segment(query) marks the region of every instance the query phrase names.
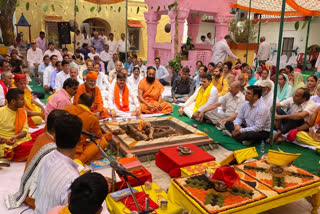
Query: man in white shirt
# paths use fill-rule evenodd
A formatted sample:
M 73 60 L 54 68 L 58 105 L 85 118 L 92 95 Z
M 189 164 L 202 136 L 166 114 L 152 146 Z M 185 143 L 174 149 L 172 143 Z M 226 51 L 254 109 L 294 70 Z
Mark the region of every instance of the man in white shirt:
M 51 76 L 54 71 L 56 68 L 56 63 L 58 60 L 57 56 L 56 55 L 52 55 L 50 58 L 51 64 L 47 67 L 45 69 L 43 75 L 43 86 L 45 90 L 45 91 L 49 92 L 53 90 L 54 89 L 50 87 L 51 80 Z
M 88 44 L 89 48 L 91 45 L 91 41 L 88 37 L 88 35 L 85 31 L 83 34 L 83 39 L 81 39 L 80 46 L 81 48 L 83 45 L 84 44 Z
M 107 44 L 105 44 L 105 47 L 104 52 L 103 50 L 100 54 L 100 58 L 102 62 L 103 62 L 105 66 L 105 70 L 107 70 L 107 66 L 110 61 L 112 61 L 113 54 L 109 51 L 109 45 Z
M 113 33 L 110 33 L 109 36 L 109 41 L 108 39 L 107 43 L 109 46 L 109 51 L 111 54 L 115 54 L 117 51 L 118 45 L 116 41 L 114 41 L 114 37 Z
M 7 53 L 7 55 L 8 55 L 10 56 L 12 51 L 15 50 L 17 51 L 17 58 L 20 60 L 24 58 L 22 54 L 21 54 L 19 49 L 18 44 L 15 40 L 13 44 L 14 45 L 9 46 Z
M 206 37 L 203 35 L 201 35 L 199 44 L 207 44 L 206 41 Z
M 76 49 L 80 49 L 81 48 L 81 44 L 82 36 L 80 31 L 79 28 L 76 32 Z
M 80 139 L 82 128 L 82 121 L 78 116 L 66 113 L 56 119 L 55 128 L 55 138 L 57 149 L 47 154 L 41 162 L 36 186 L 35 199 L 35 206 L 36 204 L 35 214 L 41 214 L 48 213 L 53 208 L 57 206 L 65 206 L 68 204 L 70 192 L 70 187 L 73 181 L 80 175 L 78 169 L 79 165 L 73 161 L 76 147 Z
M 206 112 L 204 117 L 210 121 L 210 123 L 214 124 L 219 130 L 225 129 L 224 124 L 228 121 L 234 121 L 236 118 L 242 104 L 245 100 L 245 96 L 244 95 L 241 91 L 241 85 L 239 81 L 235 81 L 230 84 L 229 88 L 229 92 L 223 96 L 219 98 L 219 101 L 210 106 L 206 109 L 204 111 Z M 222 109 L 222 112 L 218 111 L 214 111 L 220 107 L 221 105 Z
M 261 63 L 265 63 L 271 56 L 271 48 L 270 44 L 266 41 L 264 40 L 266 40 L 264 36 L 263 35 L 260 39 L 260 43 L 259 48 L 257 55 L 257 57 L 259 61 L 259 66 Z
M 211 45 L 213 45 L 214 42 L 212 37 L 212 33 L 210 32 L 208 32 L 207 35 L 206 41 L 205 39 L 206 44 Z
M 41 49 L 37 48 L 36 43 L 33 39 L 31 42 L 31 47 L 27 52 L 27 57 L 29 73 L 33 76 L 38 77 L 38 70 L 39 66 L 41 63 L 43 58 L 43 54 Z
M 109 61 L 107 68 L 107 74 L 109 74 L 111 70 L 114 70 L 115 68 L 115 64 L 118 60 L 118 54 L 116 53 L 114 53 L 112 57 L 112 59 L 113 60 Z
M 62 71 L 58 73 L 57 73 L 55 81 L 55 85 L 54 90 L 57 91 L 61 89 L 62 89 L 64 81 L 69 78 L 70 78 L 70 65 L 68 61 L 64 60 L 62 62 Z
M 99 56 L 100 58 L 100 55 L 96 52 L 96 48 L 95 47 L 91 47 L 90 49 L 91 51 L 88 55 L 89 58 L 93 60 L 95 56 Z
M 80 86 L 83 82 L 83 80 L 79 77 L 79 73 L 77 68 L 76 67 L 72 67 L 71 66 L 70 71 L 69 75 L 70 73 L 70 78 L 77 80 L 79 83 Z
M 6 102 L 6 95 L 8 91 L 12 86 L 12 84 L 13 74 L 9 71 L 3 71 L 1 75 L 0 86 L 0 107 L 2 107 L 6 105 L 5 100 Z
M 206 109 L 218 101 L 218 90 L 213 86 L 212 81 L 212 76 L 209 74 L 205 73 L 200 76 L 201 85 L 186 102 L 178 111 L 178 112 L 181 116 L 183 113 L 189 117 L 194 119 L 200 122 L 202 119 Z
M 155 78 L 159 80 L 162 85 L 168 85 L 168 83 L 165 79 L 169 77 L 169 73 L 167 69 L 164 66 L 160 65 L 160 58 L 158 57 L 156 57 L 154 61 L 155 61 L 155 64 L 156 74 Z
M 287 139 L 280 135 L 288 133 L 291 130 L 303 125 L 305 121 L 307 121 L 316 109 L 316 106 L 313 100 L 310 99 L 310 91 L 306 88 L 298 88 L 295 92 L 294 96 L 286 99 L 276 104 L 275 124 L 275 128 L 277 132 L 273 137 L 273 142 L 281 143 Z
M 47 49 L 46 45 L 45 32 L 41 31 L 39 36 L 36 40 L 37 47 L 42 50 L 42 53 L 44 53 Z
M 109 108 L 111 109 L 111 116 L 114 118 L 118 116 L 119 117 L 137 116 L 139 117 L 141 115 L 140 104 L 136 95 L 132 93 L 131 89 L 126 83 L 127 76 L 123 73 L 118 73 L 116 83 L 112 85 L 110 91 L 108 100 L 109 104 Z
M 132 88 L 133 86 L 132 93 L 136 96 L 138 96 L 138 85 L 141 79 L 142 79 L 144 78 L 140 75 L 140 71 L 139 67 L 134 67 L 132 75 L 128 78 L 128 81 L 131 86 Z
M 214 45 L 212 50 L 213 54 L 211 59 L 211 63 L 212 62 L 216 65 L 220 62 L 224 63 L 223 62 L 228 59 L 228 56 L 230 56 L 235 59 L 238 60 L 239 60 L 239 58 L 233 54 L 228 44 L 230 44 L 232 40 L 230 36 L 231 35 L 226 35 L 223 39 L 219 41 Z
M 135 67 L 138 67 L 140 70 L 140 75 L 143 79 L 146 75 L 147 71 L 147 67 L 144 65 L 143 64 L 142 58 L 139 58 L 138 61 L 138 65 Z
M 118 42 L 119 58 L 119 59 L 123 64 L 126 61 L 125 56 L 128 51 L 130 47 L 130 44 L 128 40 L 125 40 L 125 35 L 123 32 L 121 35 L 121 38 Z M 127 50 L 125 49 L 126 43 L 127 41 Z
M 63 59 L 61 54 L 60 51 L 56 50 L 53 42 L 49 42 L 48 47 L 50 48 L 46 51 L 45 51 L 44 55 L 48 55 L 50 58 L 52 55 L 56 55 L 59 61 L 62 61 Z
M 112 83 L 113 80 L 117 78 L 116 77 L 117 73 L 120 73 L 123 66 L 122 67 L 122 63 L 121 61 L 117 61 L 115 64 L 115 69 L 111 70 L 109 73 L 108 78 L 110 83 Z
M 104 31 L 100 31 L 100 33 L 99 37 L 103 39 L 105 44 L 107 43 L 108 39 L 109 38 L 105 35 Z

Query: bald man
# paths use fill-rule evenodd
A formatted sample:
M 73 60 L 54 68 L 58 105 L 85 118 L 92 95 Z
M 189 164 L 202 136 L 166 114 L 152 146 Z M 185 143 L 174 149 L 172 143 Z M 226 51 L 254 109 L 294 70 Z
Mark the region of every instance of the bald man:
M 223 96 L 219 98 L 218 102 L 208 107 L 204 117 L 206 118 L 209 123 L 215 124 L 217 128 L 221 130 L 225 128 L 224 124 L 228 121 L 234 121 L 237 116 L 239 111 L 242 104 L 245 100 L 245 96 L 244 95 L 241 91 L 241 85 L 239 81 L 234 81 L 236 82 L 231 83 L 229 87 L 229 92 Z M 221 106 L 223 111 L 222 112 L 218 111 L 213 111 L 216 109 Z
M 109 82 L 112 83 L 115 78 L 116 78 L 117 74 L 121 72 L 121 70 L 123 67 L 123 65 L 121 61 L 116 61 L 115 65 L 115 69 L 111 70 L 109 73 Z
M 5 98 L 8 91 L 12 86 L 12 84 L 13 74 L 9 71 L 5 71 L 1 73 L 0 88 L 0 107 L 5 106 Z

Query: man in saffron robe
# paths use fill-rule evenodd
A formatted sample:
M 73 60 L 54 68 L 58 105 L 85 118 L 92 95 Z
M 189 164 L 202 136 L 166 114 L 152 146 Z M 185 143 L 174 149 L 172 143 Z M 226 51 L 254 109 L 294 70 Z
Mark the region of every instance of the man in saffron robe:
M 94 97 L 88 93 L 84 93 L 80 95 L 78 100 L 78 104 L 73 106 L 67 107 L 64 110 L 68 111 L 71 114 L 78 116 L 82 121 L 83 125 L 82 130 L 92 133 L 103 138 L 100 143 L 100 147 L 104 150 L 107 146 L 107 141 L 111 140 L 112 133 L 110 132 L 104 135 L 102 134 L 100 126 L 99 121 L 95 115 L 90 111 L 90 107 L 91 107 L 93 103 Z M 87 142 L 87 136 L 81 135 L 80 142 L 77 144 L 74 159 L 79 159 L 83 163 L 87 163 L 102 156 L 97 146 L 92 142 Z
M 12 84 L 13 74 L 9 71 L 4 71 L 6 72 L 2 72 L 1 76 L 0 85 L 0 107 L 4 106 L 5 104 L 5 98 L 8 91 L 11 88 Z
M 201 85 L 187 101 L 178 111 L 182 116 L 183 112 L 185 114 L 190 118 L 192 118 L 198 121 L 198 122 L 202 122 L 203 117 L 209 106 L 218 102 L 218 90 L 213 86 L 212 82 L 212 78 L 210 74 L 206 73 L 200 76 Z
M 143 78 L 140 82 L 138 86 L 138 96 L 140 103 L 142 113 L 148 114 L 159 113 L 168 114 L 172 112 L 173 108 L 171 104 L 163 100 L 162 99 L 161 95 L 164 90 L 164 89 L 163 85 L 158 81 L 160 80 L 155 79 L 156 71 L 154 67 L 150 66 L 147 69 L 147 77 Z
M 46 118 L 47 118 L 51 111 L 55 109 L 63 109 L 67 107 L 72 106 L 71 98 L 77 93 L 77 91 L 79 83 L 77 80 L 70 78 L 69 78 L 64 81 L 62 89 L 57 91 L 55 94 L 53 94 L 51 98 L 49 96 L 48 101 L 48 102 L 46 105 L 45 110 L 45 114 Z
M 89 71 L 87 75 L 86 74 L 86 79 L 85 83 L 81 84 L 78 88 L 76 95 L 74 96 L 74 100 L 73 104 L 75 105 L 78 104 L 79 99 L 80 95 L 84 93 L 88 93 L 93 96 L 94 99 L 93 104 L 90 108 L 91 112 L 95 114 L 96 115 L 98 119 L 102 119 L 107 118 L 109 117 L 108 110 L 109 109 L 104 108 L 103 105 L 103 101 L 99 87 L 96 86 L 96 82 L 98 75 L 97 73 L 93 71 Z
M 36 125 L 40 125 L 42 123 L 44 116 L 44 109 L 43 105 L 42 105 L 36 101 L 36 96 L 32 95 L 31 91 L 27 88 L 27 82 L 25 74 L 15 74 L 14 79 L 14 88 L 17 88 L 24 91 L 24 95 L 25 103 L 24 109 L 26 110 L 28 117 L 28 123 L 29 127 L 34 128 L 36 128 Z
M 110 90 L 108 101 L 109 101 L 109 107 L 111 111 L 111 116 L 114 118 L 118 116 L 123 117 L 133 116 L 137 116 L 139 117 L 141 113 L 140 108 L 140 104 L 136 96 L 131 92 L 132 88 L 128 87 L 126 83 L 127 78 L 126 74 L 122 73 L 118 73 L 115 85 Z
M 23 108 L 25 104 L 24 91 L 17 89 L 10 89 L 7 94 L 6 97 L 8 104 L 0 109 L 0 158 L 4 158 L 17 161 L 22 161 L 26 160 L 33 144 L 32 137 L 30 136 L 29 129 L 27 121 L 27 113 Z
M 57 118 L 61 117 L 61 116 L 69 114 L 66 110 L 56 109 L 51 111 L 47 118 L 47 124 L 46 122 L 47 127 L 46 132 L 43 133 L 38 136 L 31 150 L 27 160 L 26 162 L 25 171 L 28 166 L 30 162 L 36 155 L 42 147 L 50 143 L 55 143 L 55 138 L 54 140 L 55 133 L 55 129 Z M 35 200 L 27 195 L 24 201 L 30 208 L 35 209 Z

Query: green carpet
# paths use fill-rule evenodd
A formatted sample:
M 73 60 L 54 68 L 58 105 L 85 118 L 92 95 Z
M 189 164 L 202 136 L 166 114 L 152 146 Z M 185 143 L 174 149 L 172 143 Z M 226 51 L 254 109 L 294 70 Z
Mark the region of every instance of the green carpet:
M 279 147 L 283 152 L 293 153 L 301 153 L 301 156 L 294 161 L 294 165 L 312 173 L 317 175 L 319 171 L 319 164 L 320 156 L 313 150 L 307 149 L 291 143 L 286 142 L 279 145 L 274 145 L 271 149 L 271 146 L 266 144 L 265 149 L 265 153 L 267 153 L 269 149 L 278 150 Z M 217 130 L 215 126 L 203 123 L 199 123 L 194 120 L 187 117 L 179 115 L 178 111 L 179 107 L 174 105 L 174 107 L 172 115 L 182 121 L 190 125 L 195 124 L 199 127 L 197 128 L 210 136 L 214 141 L 222 146 L 227 149 L 233 151 L 248 147 L 239 143 L 232 138 L 227 136 L 223 135 L 221 131 Z M 255 144 L 256 149 L 261 158 L 260 146 L 260 142 Z
M 198 126 L 198 129 L 204 132 L 217 143 L 218 143 L 225 148 L 232 151 L 242 149 L 247 147 L 237 142 L 233 138 L 226 136 L 224 136 L 221 131 L 217 130 L 215 126 L 203 123 L 199 123 L 194 120 L 187 117 L 179 115 L 178 111 L 179 107 L 174 105 L 174 107 L 172 115 L 182 121 L 190 125 L 195 124 Z M 282 151 L 292 153 L 300 153 L 302 154 L 299 158 L 294 161 L 294 165 L 298 167 L 302 168 L 314 174 L 318 174 L 319 168 L 319 164 L 320 156 L 313 150 L 308 149 L 286 142 L 278 146 L 278 145 L 273 146 L 272 149 L 277 150 L 279 146 Z M 33 78 L 31 85 L 32 90 L 45 93 L 45 99 L 40 100 L 44 103 L 46 103 L 46 100 L 50 94 L 44 91 L 43 87 L 38 86 L 37 82 Z M 260 146 L 260 142 L 256 144 L 256 149 L 261 157 Z M 265 145 L 265 153 L 272 147 L 269 145 Z

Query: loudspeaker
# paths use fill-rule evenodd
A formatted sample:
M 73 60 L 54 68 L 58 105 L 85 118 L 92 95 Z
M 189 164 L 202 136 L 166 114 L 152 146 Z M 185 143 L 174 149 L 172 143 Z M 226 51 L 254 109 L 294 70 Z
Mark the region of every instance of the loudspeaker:
M 70 27 L 70 26 L 69 22 L 59 22 L 58 25 L 59 41 L 60 44 L 71 44 Z

